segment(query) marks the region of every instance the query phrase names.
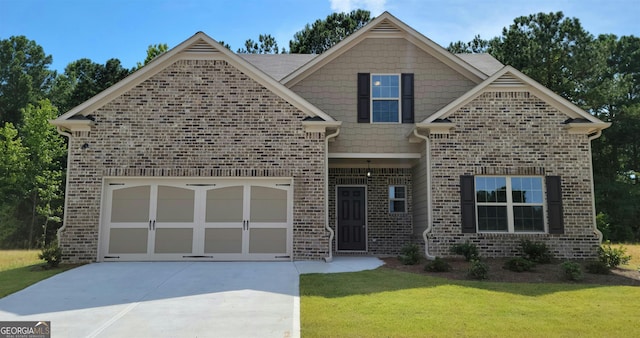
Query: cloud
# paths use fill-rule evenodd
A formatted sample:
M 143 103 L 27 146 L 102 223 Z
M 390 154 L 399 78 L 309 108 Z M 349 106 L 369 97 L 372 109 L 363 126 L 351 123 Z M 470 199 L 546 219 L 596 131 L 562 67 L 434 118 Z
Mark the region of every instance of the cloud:
M 331 8 L 334 12 L 345 12 L 347 13 L 357 9 L 363 9 L 371 11 L 372 16 L 376 16 L 380 14 L 385 11 L 386 0 L 330 0 Z

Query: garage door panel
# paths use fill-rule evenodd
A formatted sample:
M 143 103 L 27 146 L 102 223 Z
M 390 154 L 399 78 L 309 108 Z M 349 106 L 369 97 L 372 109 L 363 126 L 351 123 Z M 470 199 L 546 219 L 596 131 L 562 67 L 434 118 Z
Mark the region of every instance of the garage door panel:
M 193 228 L 160 228 L 155 231 L 154 253 L 172 253 L 189 254 L 193 252 Z
M 287 229 L 283 228 L 278 228 L 274 229 L 268 228 L 257 228 L 250 230 L 249 249 L 249 253 L 265 253 L 282 254 L 287 252 Z
M 114 190 L 112 196 L 112 203 L 110 215 L 110 221 L 115 223 L 134 222 L 146 222 L 149 220 L 150 198 L 151 186 L 138 186 L 136 187 L 125 188 Z
M 257 186 L 251 186 L 251 201 L 250 218 L 252 222 L 286 222 L 287 218 L 287 191 L 281 189 Z
M 207 228 L 205 231 L 205 254 L 226 253 L 242 253 L 243 231 L 241 228 Z
M 205 218 L 206 222 L 243 222 L 243 216 L 244 186 L 234 186 L 232 187 L 228 187 L 216 189 L 208 190 L 206 199 L 206 214 Z
M 157 211 L 156 218 L 157 222 L 194 222 L 195 193 L 194 190 L 168 186 L 159 186 L 157 194 Z
M 146 254 L 148 246 L 148 228 L 111 228 L 109 234 L 109 254 Z

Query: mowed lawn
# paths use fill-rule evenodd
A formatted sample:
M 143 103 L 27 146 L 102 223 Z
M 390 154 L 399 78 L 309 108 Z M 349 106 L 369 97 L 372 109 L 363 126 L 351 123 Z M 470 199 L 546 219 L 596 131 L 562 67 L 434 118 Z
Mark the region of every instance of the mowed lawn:
M 33 251 L 21 250 L 0 250 L 0 298 L 25 288 L 37 282 L 74 267 L 71 265 L 64 265 L 54 269 L 43 269 L 44 262 L 38 258 L 40 251 L 32 250 Z
M 640 287 L 593 285 L 567 282 L 562 284 L 524 283 L 502 283 L 475 281 L 459 281 L 402 272 L 384 268 L 354 273 L 302 275 L 300 283 L 301 301 L 301 337 L 439 337 L 462 336 L 493 337 L 640 337 Z M 625 245 L 630 254 L 640 246 Z M 638 257 L 629 266 L 638 269 Z

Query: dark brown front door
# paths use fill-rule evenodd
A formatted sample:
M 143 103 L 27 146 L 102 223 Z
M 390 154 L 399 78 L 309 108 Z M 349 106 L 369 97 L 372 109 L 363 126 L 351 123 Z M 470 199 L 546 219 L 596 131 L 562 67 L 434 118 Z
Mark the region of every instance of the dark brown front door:
M 337 209 L 338 217 L 337 215 L 338 222 L 337 226 L 338 230 L 338 234 L 337 238 L 338 242 L 337 247 L 338 250 L 353 250 L 362 251 L 366 250 L 366 231 L 365 214 L 366 210 L 365 187 L 338 187 Z

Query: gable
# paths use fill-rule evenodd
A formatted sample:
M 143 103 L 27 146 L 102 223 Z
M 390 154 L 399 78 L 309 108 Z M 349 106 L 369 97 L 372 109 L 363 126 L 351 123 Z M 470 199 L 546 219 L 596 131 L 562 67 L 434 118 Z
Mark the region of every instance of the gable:
M 346 122 L 356 122 L 357 100 L 357 81 L 359 73 L 376 74 L 414 74 L 415 121 L 421 121 L 444 106 L 472 89 L 476 84 L 436 58 L 405 39 L 388 38 L 364 39 L 364 40 L 330 61 L 294 85 L 291 89 L 319 108 L 338 120 Z
M 434 131 L 446 133 L 456 125 L 447 119 L 462 107 L 486 93 L 491 92 L 516 92 L 529 93 L 537 97 L 545 103 L 567 116 L 563 123 L 565 128 L 571 133 L 580 133 L 589 134 L 596 133 L 609 127 L 610 123 L 603 122 L 557 94 L 510 66 L 506 66 L 468 92 L 416 125 L 419 128 L 425 128 Z
M 291 87 L 317 71 L 340 56 L 356 46 L 366 39 L 402 39 L 410 42 L 426 53 L 429 54 L 474 83 L 478 83 L 485 79 L 487 75 L 473 66 L 452 54 L 434 42 L 405 24 L 387 12 L 385 12 L 364 27 L 351 35 L 321 55 L 281 80 L 286 86 Z
M 227 62 L 236 69 L 277 95 L 290 104 L 299 109 L 309 117 L 319 117 L 325 121 L 335 121 L 333 118 L 308 102 L 253 65 L 226 48 L 222 46 L 202 32 L 198 32 L 189 39 L 167 52 L 163 54 L 136 72 L 54 120 L 50 122 L 55 125 L 70 130 L 80 130 L 77 128 L 90 128 L 92 121 L 78 117 L 86 116 L 138 85 L 180 60 L 221 60 Z

